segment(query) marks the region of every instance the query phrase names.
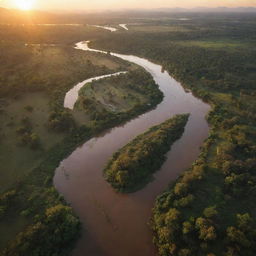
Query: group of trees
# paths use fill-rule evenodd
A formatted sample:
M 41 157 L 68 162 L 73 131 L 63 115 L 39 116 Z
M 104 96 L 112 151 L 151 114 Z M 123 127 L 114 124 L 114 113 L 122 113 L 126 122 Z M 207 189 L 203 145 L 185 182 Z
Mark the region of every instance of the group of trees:
M 0 196 L 0 221 L 1 219 L 5 215 L 7 211 L 14 202 L 15 204 L 14 200 L 16 195 L 16 191 L 15 190 L 11 190 L 6 192 L 1 195 Z
M 151 128 L 144 133 L 138 136 L 133 140 L 114 154 L 112 158 L 109 162 L 104 171 L 105 176 L 108 182 L 116 189 L 120 191 L 126 191 L 138 189 L 138 187 L 148 182 L 151 177 L 152 173 L 160 168 L 165 159 L 165 155 L 169 150 L 171 145 L 182 135 L 189 116 L 184 114 L 185 115 L 178 115 L 158 125 Z
M 234 174 L 231 178 L 225 178 L 218 170 L 211 168 L 207 165 L 207 152 L 211 137 L 205 143 L 204 150 L 191 169 L 187 171 L 164 193 L 158 197 L 153 211 L 152 228 L 154 231 L 154 242 L 158 246 L 160 255 L 166 256 L 169 255 L 177 256 L 184 255 L 226 255 L 224 256 L 254 255 L 256 243 L 255 237 L 256 231 L 256 224 L 254 213 L 247 204 L 253 205 L 255 193 L 252 187 L 254 182 L 248 178 L 247 170 L 240 168 L 247 168 L 240 162 L 225 163 L 225 169 L 220 168 L 219 171 L 229 173 L 231 169 L 242 171 L 243 178 L 236 178 Z M 235 185 L 235 190 L 231 190 L 227 188 L 227 183 Z M 244 203 L 239 203 L 240 200 L 244 200 Z
M 75 217 L 70 207 L 59 204 L 47 209 L 46 210 L 44 215 L 37 221 L 28 227 L 24 232 L 20 233 L 7 249 L 3 253 L 2 255 L 7 256 L 21 256 L 25 255 L 50 256 L 54 255 L 59 256 L 68 255 L 72 246 L 72 242 L 74 242 L 79 234 L 80 226 L 79 220 Z M 67 248 L 67 244 L 69 245 Z
M 72 130 L 75 126 L 74 120 L 70 112 L 66 110 L 62 110 L 64 111 L 55 111 L 51 112 L 49 116 L 48 125 L 49 129 L 59 132 L 64 132 Z
M 40 146 L 40 139 L 38 135 L 34 132 L 33 131 L 33 127 L 30 121 L 29 117 L 25 117 L 21 119 L 21 126 L 19 126 L 16 130 L 16 132 L 19 138 L 19 144 L 25 146 L 27 145 L 28 146 L 32 149 L 38 149 Z

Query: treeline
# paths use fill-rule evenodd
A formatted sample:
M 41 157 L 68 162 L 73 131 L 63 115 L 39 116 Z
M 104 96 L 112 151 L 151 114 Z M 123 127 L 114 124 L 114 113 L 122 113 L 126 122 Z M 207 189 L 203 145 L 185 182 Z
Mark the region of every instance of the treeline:
M 157 171 L 161 166 L 165 159 L 165 154 L 170 150 L 170 146 L 178 139 L 180 138 L 184 131 L 184 128 L 187 122 L 189 115 L 186 114 L 182 115 L 178 115 L 158 125 L 151 128 L 144 133 L 138 136 L 133 140 L 114 154 L 104 170 L 104 174 L 108 182 L 116 189 L 123 192 L 129 191 L 133 191 L 146 184 L 152 176 L 153 172 Z

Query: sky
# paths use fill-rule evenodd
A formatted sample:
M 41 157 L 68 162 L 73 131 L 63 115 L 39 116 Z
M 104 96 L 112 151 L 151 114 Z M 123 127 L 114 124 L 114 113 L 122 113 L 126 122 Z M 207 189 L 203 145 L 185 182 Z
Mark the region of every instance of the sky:
M 244 7 L 251 6 L 256 7 L 256 0 L 0 0 L 0 7 L 13 8 L 21 8 L 22 4 L 24 6 L 30 5 L 33 9 L 54 10 L 92 10 L 103 9 L 138 8 L 160 8 L 171 7 L 169 8 L 177 7 L 188 8 L 199 7 L 218 7 L 222 6 L 231 7 Z

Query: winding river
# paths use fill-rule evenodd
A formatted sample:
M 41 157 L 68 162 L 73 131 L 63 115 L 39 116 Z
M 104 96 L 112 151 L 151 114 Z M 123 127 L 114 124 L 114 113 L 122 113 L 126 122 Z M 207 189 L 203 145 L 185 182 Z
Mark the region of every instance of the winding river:
M 119 24 L 119 26 L 123 28 L 125 30 L 129 30 L 127 26 L 127 24 Z
M 64 107 L 72 110 L 73 109 L 76 102 L 78 98 L 80 89 L 88 83 L 89 83 L 95 80 L 99 80 L 105 78 L 113 76 L 118 76 L 118 75 L 126 73 L 126 71 L 120 71 L 122 72 L 118 72 L 111 74 L 99 76 L 87 79 L 81 82 L 76 85 L 70 90 L 66 93 L 64 100 Z
M 91 26 L 95 27 L 100 28 L 108 30 L 112 32 L 116 32 L 118 30 L 116 28 L 108 26 L 107 26 L 93 25 Z
M 73 252 L 73 256 L 150 256 L 157 255 L 156 250 L 152 243 L 152 234 L 148 225 L 155 198 L 192 163 L 197 157 L 200 151 L 200 147 L 208 134 L 209 128 L 205 116 L 211 107 L 193 96 L 190 92 L 186 92 L 181 85 L 166 72 L 161 72 L 161 66 L 139 57 L 112 53 L 112 55 L 137 64 L 145 68 L 152 76 L 164 94 L 164 100 L 154 109 L 122 125 L 109 130 L 88 141 L 74 151 L 71 155 L 61 162 L 55 173 L 54 182 L 57 189 L 72 206 L 83 224 L 84 228 L 82 236 Z M 182 138 L 175 142 L 167 155 L 167 159 L 163 166 L 155 175 L 155 179 L 143 189 L 137 192 L 129 194 L 120 194 L 115 192 L 103 178 L 102 173 L 103 167 L 114 152 L 151 126 L 158 124 L 178 113 L 191 113 Z M 80 42 L 75 47 L 80 50 L 100 51 L 88 48 L 88 42 Z

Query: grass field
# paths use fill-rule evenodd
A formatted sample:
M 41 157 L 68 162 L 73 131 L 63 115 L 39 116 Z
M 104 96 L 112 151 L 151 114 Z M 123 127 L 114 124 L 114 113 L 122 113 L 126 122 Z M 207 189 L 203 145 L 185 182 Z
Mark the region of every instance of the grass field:
M 23 96 L 21 96 L 17 99 L 8 99 L 2 104 L 0 117 L 1 127 L 0 162 L 1 160 L 1 191 L 5 190 L 13 184 L 13 182 L 19 180 L 22 176 L 30 171 L 41 159 L 42 152 L 48 149 L 65 137 L 64 134 L 58 134 L 49 132 L 47 128 L 47 124 L 49 112 L 50 112 L 49 99 L 44 93 L 28 93 Z M 28 117 L 32 125 L 32 130 L 39 136 L 41 147 L 39 150 L 34 150 L 24 146 L 19 145 L 19 136 L 16 130 L 22 126 L 22 118 Z M 34 110 L 30 112 L 24 108 L 29 105 Z

